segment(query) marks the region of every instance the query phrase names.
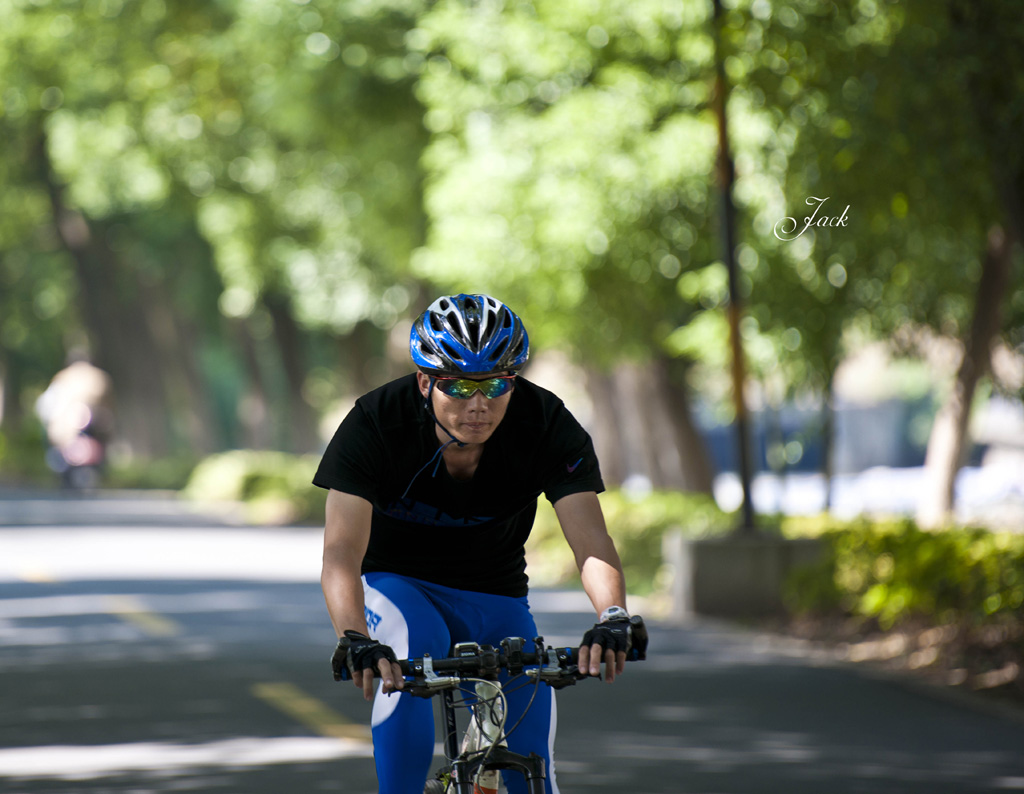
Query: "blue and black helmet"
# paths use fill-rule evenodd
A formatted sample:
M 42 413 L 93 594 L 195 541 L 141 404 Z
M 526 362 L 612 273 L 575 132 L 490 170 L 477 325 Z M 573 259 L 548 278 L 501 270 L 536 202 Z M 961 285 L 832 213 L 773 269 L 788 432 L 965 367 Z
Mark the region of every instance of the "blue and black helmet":
M 521 319 L 504 304 L 490 296 L 460 294 L 437 298 L 413 324 L 410 336 L 410 351 L 413 361 L 421 371 L 434 375 L 469 375 L 518 370 L 524 366 L 529 356 L 529 339 Z

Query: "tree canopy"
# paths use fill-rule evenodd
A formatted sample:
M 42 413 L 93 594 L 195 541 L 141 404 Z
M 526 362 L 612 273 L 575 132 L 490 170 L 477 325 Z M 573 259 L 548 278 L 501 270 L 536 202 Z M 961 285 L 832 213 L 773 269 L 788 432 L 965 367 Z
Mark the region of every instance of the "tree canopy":
M 119 385 L 131 445 L 142 454 L 254 444 L 307 449 L 317 443 L 316 422 L 340 397 L 382 380 L 392 335 L 433 292 L 490 290 L 523 314 L 539 347 L 563 349 L 590 371 L 612 371 L 623 362 L 673 362 L 688 374 L 688 389 L 715 403 L 727 393 L 726 273 L 719 244 L 713 80 L 717 36 L 728 84 L 744 340 L 753 378 L 780 395 L 826 393 L 851 338 L 909 339 L 908 328 L 963 339 L 979 310 L 977 290 L 994 225 L 1021 239 L 1023 19 L 1012 4 L 914 0 L 731 0 L 716 31 L 709 0 L 388 0 L 220 0 L 216 3 L 102 0 L 10 0 L 0 3 L 0 176 L 0 367 L 7 429 L 21 421 L 69 348 L 86 341 Z M 1024 345 L 1024 291 L 1018 250 L 1011 247 L 1015 274 L 1002 301 L 998 339 L 1011 348 Z

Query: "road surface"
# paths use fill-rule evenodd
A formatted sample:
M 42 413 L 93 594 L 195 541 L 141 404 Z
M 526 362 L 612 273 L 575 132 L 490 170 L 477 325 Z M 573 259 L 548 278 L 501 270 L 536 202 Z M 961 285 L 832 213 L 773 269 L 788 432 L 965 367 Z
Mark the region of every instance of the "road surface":
M 115 494 L 78 499 L 43 492 L 0 491 L 0 792 L 223 792 L 242 793 L 338 791 L 367 794 L 377 790 L 365 727 L 370 711 L 353 686 L 333 683 L 327 662 L 334 642 L 319 588 L 320 531 L 314 528 L 256 529 L 199 513 L 168 497 Z M 652 652 L 611 686 L 591 680 L 560 693 L 556 766 L 561 792 L 692 792 L 696 794 L 800 794 L 990 792 L 1024 791 L 1024 718 L 904 681 L 812 659 L 794 647 L 726 624 L 700 620 L 682 626 L 652 625 Z M 580 593 L 538 592 L 531 598 L 542 632 L 551 643 L 575 643 L 592 618 Z

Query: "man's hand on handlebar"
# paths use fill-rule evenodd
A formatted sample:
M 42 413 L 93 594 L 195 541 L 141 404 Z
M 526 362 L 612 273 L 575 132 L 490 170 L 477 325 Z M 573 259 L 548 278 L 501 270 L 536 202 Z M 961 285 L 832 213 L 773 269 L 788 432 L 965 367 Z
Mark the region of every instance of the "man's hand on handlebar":
M 397 664 L 389 662 L 385 659 L 380 659 L 377 665 L 377 670 L 383 681 L 383 694 L 389 694 L 404 689 L 404 680 L 400 668 Z M 364 700 L 372 701 L 375 686 L 374 681 L 374 674 L 369 670 L 359 671 L 353 675 L 353 682 L 363 689 Z
M 605 666 L 604 680 L 608 683 L 612 683 L 617 675 L 623 673 L 626 659 L 644 659 L 646 655 L 647 641 L 647 632 L 642 619 L 638 616 L 629 617 L 625 610 L 620 608 L 613 608 L 602 615 L 603 620 L 585 633 L 579 649 L 578 666 L 582 673 L 592 676 L 600 676 L 602 662 Z
M 332 670 L 336 681 L 351 679 L 356 686 L 362 689 L 365 700 L 370 701 L 373 697 L 375 674 L 379 674 L 383 681 L 383 693 L 388 694 L 404 687 L 404 680 L 401 669 L 391 648 L 356 631 L 346 630 L 340 639 L 332 657 Z

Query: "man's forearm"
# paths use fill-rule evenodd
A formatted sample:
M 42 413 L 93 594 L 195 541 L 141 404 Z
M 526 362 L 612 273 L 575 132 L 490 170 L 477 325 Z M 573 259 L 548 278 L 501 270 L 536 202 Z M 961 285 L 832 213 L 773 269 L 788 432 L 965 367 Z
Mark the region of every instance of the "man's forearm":
M 331 565 L 325 564 L 322 572 L 321 583 L 330 618 L 336 633 L 340 637 L 345 630 L 349 629 L 368 634 L 365 618 L 364 597 L 361 579 L 358 573 L 338 564 Z
M 608 533 L 597 495 L 593 492 L 584 492 L 563 497 L 553 505 L 565 536 L 573 551 L 584 589 L 589 597 L 598 615 L 611 606 L 626 606 L 626 590 L 621 563 L 612 538 Z
M 366 634 L 364 598 L 361 576 L 361 566 L 369 538 L 372 507 L 370 503 L 359 497 L 331 489 L 328 493 L 325 510 L 325 533 L 321 583 L 331 621 L 338 636 L 350 629 Z
M 626 588 L 623 574 L 618 556 L 612 545 L 609 554 L 607 550 L 588 556 L 581 562 L 580 571 L 582 584 L 598 615 L 611 606 L 626 607 Z

